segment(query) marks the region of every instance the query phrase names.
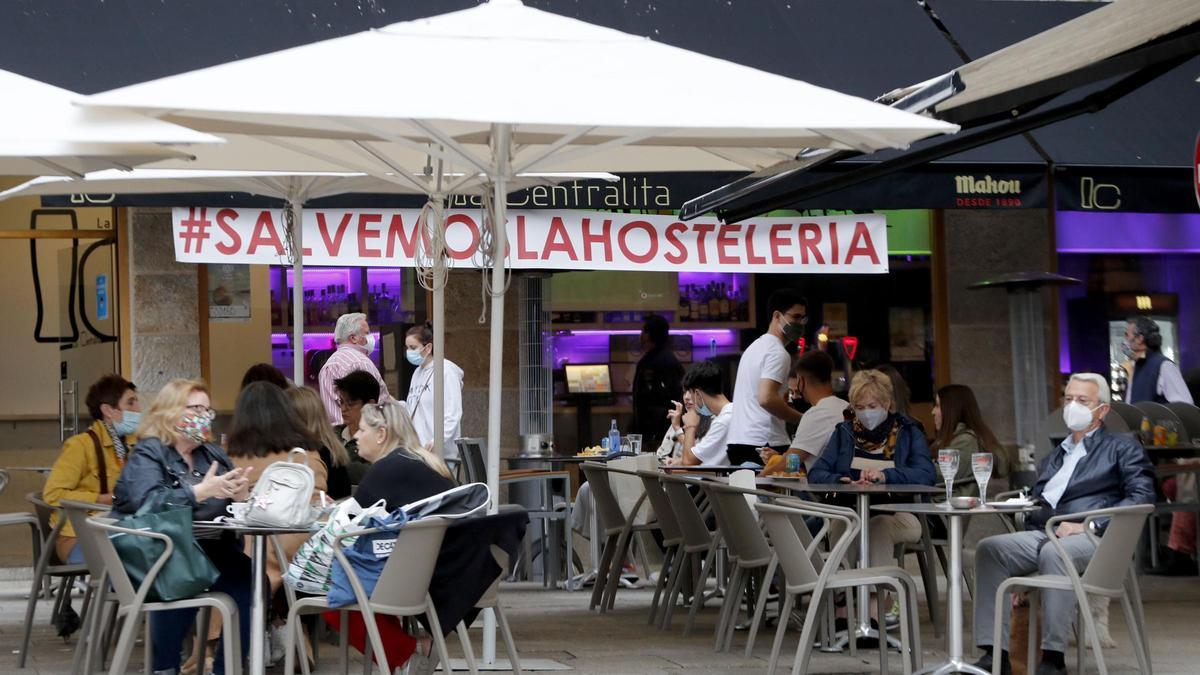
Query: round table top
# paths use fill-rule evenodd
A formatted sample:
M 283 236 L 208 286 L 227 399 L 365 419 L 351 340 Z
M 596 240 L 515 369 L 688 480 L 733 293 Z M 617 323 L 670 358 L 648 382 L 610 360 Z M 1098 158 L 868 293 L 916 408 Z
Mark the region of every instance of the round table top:
M 232 531 L 253 535 L 291 534 L 298 533 L 311 534 L 320 528 L 321 523 L 315 523 L 311 526 L 302 528 L 298 527 L 288 528 L 252 525 L 226 520 L 219 521 L 193 521 L 193 529 Z
M 944 493 L 944 488 L 935 486 L 904 484 L 872 483 L 868 484 L 858 483 L 839 483 L 825 484 L 809 483 L 806 479 L 798 478 L 782 478 L 762 477 L 758 479 L 758 484 L 764 486 L 780 487 L 817 493 L 868 494 L 939 494 Z
M 872 510 L 886 512 L 947 515 L 954 516 L 966 516 L 986 514 L 1021 513 L 1039 510 L 1041 506 L 1037 504 L 1033 504 L 1013 506 L 996 506 L 988 505 L 967 509 L 954 508 L 944 501 L 937 503 L 908 503 L 878 504 L 870 506 Z
M 614 459 L 638 456 L 631 453 L 619 453 L 611 456 L 607 455 L 545 455 L 541 456 L 533 455 L 516 455 L 502 458 L 511 463 L 581 463 L 590 461 L 603 463 Z

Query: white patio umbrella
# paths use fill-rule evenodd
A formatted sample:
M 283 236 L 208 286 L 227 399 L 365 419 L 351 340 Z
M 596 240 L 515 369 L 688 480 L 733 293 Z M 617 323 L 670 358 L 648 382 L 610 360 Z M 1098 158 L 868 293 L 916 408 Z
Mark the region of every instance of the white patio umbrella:
M 0 69 L 0 139 L 0 175 L 28 176 L 55 175 L 81 176 L 86 172 L 110 168 L 127 168 L 166 158 L 186 158 L 190 156 L 181 145 L 221 143 L 220 138 L 146 116 L 125 111 L 85 108 L 75 104 L 79 94 Z
M 509 180 L 520 171 L 594 169 L 612 171 L 661 169 L 666 156 L 676 168 L 707 168 L 714 158 L 745 168 L 763 167 L 808 146 L 870 151 L 906 145 L 923 137 L 956 131 L 958 127 L 802 82 L 521 5 L 517 0 L 494 0 L 475 8 L 381 28 L 139 84 L 90 97 L 87 105 L 136 110 L 205 131 L 293 137 L 289 142 L 300 151 L 310 138 L 335 139 L 360 151 L 383 155 L 382 144 L 410 148 L 485 175 L 494 183 L 490 222 L 502 233 Z M 493 236 L 491 252 L 491 351 L 489 367 L 488 460 L 489 487 L 498 495 L 505 237 Z M 669 92 L 670 97 L 651 98 L 653 92 Z

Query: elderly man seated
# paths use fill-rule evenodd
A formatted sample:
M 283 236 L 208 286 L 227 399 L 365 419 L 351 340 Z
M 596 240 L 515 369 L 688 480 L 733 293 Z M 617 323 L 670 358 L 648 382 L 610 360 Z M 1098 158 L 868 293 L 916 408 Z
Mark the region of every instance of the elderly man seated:
M 1044 528 L 1048 518 L 1104 508 L 1154 503 L 1155 495 L 1152 467 L 1141 445 L 1131 437 L 1109 433 L 1101 425 L 1110 408 L 1110 390 L 1104 378 L 1094 373 L 1073 374 L 1065 389 L 1063 416 L 1072 434 L 1042 461 L 1032 497 L 1044 507 L 1027 519 L 1025 532 L 989 537 L 980 542 L 976 550 L 976 586 L 974 613 L 974 635 L 985 656 L 975 665 L 991 671 L 994 655 L 993 641 L 996 589 L 1006 578 L 1037 573 L 1053 575 L 1067 574 L 1065 567 L 1054 547 L 1050 546 Z M 1041 598 L 1041 630 L 1042 660 L 1036 671 L 1038 675 L 1065 675 L 1064 653 L 1076 614 L 1076 599 L 1070 591 L 1043 591 Z M 1080 572 L 1084 569 L 1096 549 L 1079 522 L 1062 522 L 1055 531 Z M 1002 630 L 1001 673 L 1011 673 L 1007 649 L 1009 613 L 1006 605 Z M 1103 524 L 1095 532 L 1102 534 Z

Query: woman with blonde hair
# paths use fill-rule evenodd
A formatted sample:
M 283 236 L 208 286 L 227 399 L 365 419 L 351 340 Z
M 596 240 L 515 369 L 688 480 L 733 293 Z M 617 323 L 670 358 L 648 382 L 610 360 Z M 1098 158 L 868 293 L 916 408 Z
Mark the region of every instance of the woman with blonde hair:
M 863 370 L 854 375 L 849 393 L 850 409 L 854 418 L 838 424 L 828 444 L 809 471 L 808 479 L 810 484 L 854 483 L 861 484 L 934 485 L 937 475 L 925 436 L 915 420 L 897 412 L 892 381 L 887 374 L 877 370 Z M 906 513 L 873 515 L 869 520 L 870 566 L 889 566 L 896 543 L 917 543 L 921 537 L 921 524 L 914 515 Z
M 113 492 L 113 515 L 119 517 L 133 514 L 144 504 L 179 504 L 191 506 L 194 520 L 209 520 L 225 513 L 225 507 L 232 499 L 245 497 L 250 470 L 237 468 L 223 450 L 211 441 L 211 425 L 215 416 L 206 384 L 198 380 L 176 379 L 164 386 L 143 416 L 137 432 L 139 440 L 129 457 Z M 208 538 L 198 532 L 197 541 L 221 574 L 211 590 L 228 593 L 237 603 L 240 616 L 250 617 L 252 589 L 250 560 L 243 552 L 240 539 L 229 533 Z M 196 609 L 182 609 L 151 613 L 150 626 L 154 671 L 176 672 L 180 666 L 182 642 L 194 623 Z M 250 620 L 239 622 L 241 648 L 244 656 L 249 643 Z M 216 660 L 214 673 L 223 673 L 225 662 Z
M 319 445 L 319 454 L 327 469 L 327 494 L 331 499 L 340 500 L 350 496 L 352 489 L 348 468 L 351 459 L 342 441 L 327 418 L 323 403 L 316 391 L 308 387 L 290 387 L 284 392 L 299 416 L 304 432 Z
M 354 494 L 359 504 L 368 505 L 380 499 L 386 500 L 389 511 L 455 487 L 451 473 L 444 461 L 420 443 L 405 405 L 395 401 L 363 405 L 359 428 L 355 435 L 358 445 L 359 456 L 372 464 Z

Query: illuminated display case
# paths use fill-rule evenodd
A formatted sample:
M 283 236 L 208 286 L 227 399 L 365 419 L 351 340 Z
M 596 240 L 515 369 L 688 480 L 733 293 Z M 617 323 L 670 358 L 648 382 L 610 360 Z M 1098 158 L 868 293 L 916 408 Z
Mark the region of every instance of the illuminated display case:
M 551 321 L 553 328 L 572 330 L 596 329 L 601 330 L 640 329 L 645 317 L 656 313 L 667 319 L 673 327 L 731 329 L 754 327 L 753 275 L 741 273 L 684 272 L 672 274 L 658 272 L 646 273 L 575 272 L 555 275 L 553 280 Z
M 410 325 L 415 321 L 417 295 L 415 278 L 411 269 L 346 267 L 306 267 L 303 274 L 304 318 L 304 340 L 306 379 L 311 379 L 310 366 L 314 353 L 333 348 L 333 329 L 339 315 L 351 312 L 364 313 L 380 347 L 370 356 L 382 372 L 397 368 L 385 357 L 387 342 L 382 337 Z M 286 372 L 290 372 L 294 351 L 292 332 L 292 308 L 293 270 L 289 267 L 271 266 L 272 363 Z

